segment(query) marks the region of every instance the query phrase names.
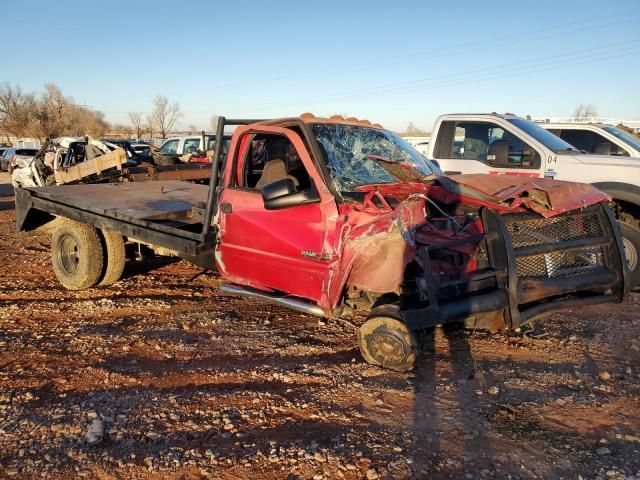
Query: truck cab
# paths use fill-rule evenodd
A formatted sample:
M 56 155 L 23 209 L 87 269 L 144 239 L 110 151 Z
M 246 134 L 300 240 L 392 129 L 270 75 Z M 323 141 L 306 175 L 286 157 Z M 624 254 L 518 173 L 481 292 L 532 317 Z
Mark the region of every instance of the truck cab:
M 438 163 L 447 174 L 487 173 L 494 175 L 509 175 L 536 178 L 549 178 L 591 184 L 608 194 L 612 199 L 612 206 L 621 226 L 632 284 L 640 285 L 640 158 L 633 157 L 586 154 L 541 125 L 512 114 L 450 114 L 439 117 L 434 126 L 427 156 Z
M 556 123 L 540 122 L 539 125 L 544 128 L 553 133 L 578 149 L 587 153 L 602 155 L 630 157 L 640 157 L 640 138 L 626 130 L 617 126 L 600 123 Z

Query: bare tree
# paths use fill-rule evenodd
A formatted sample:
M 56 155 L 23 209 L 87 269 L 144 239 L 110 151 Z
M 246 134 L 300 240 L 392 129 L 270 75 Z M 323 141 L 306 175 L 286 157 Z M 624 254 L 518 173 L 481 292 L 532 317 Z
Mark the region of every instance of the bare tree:
M 166 138 L 166 136 L 173 128 L 176 122 L 181 116 L 180 106 L 177 102 L 169 103 L 169 99 L 166 97 L 158 94 L 153 101 L 153 109 L 149 117 L 149 124 L 162 135 L 162 138 Z
M 595 105 L 581 103 L 574 109 L 573 117 L 577 120 L 585 120 L 594 117 L 598 116 Z
M 421 129 L 415 126 L 413 122 L 409 122 L 406 131 L 401 133 L 400 135 L 403 136 L 417 137 L 424 136 L 429 136 L 430 134 L 429 132 Z
M 33 114 L 36 108 L 36 100 L 34 94 L 24 94 L 21 90 L 19 86 L 12 87 L 8 82 L 0 86 L 0 129 L 6 136 L 13 135 L 18 137 L 25 136 L 30 136 L 34 134 L 35 122 Z
M 199 132 L 198 129 L 198 127 L 196 125 L 190 124 L 187 128 L 189 134 L 195 134 Z
M 143 124 L 143 117 L 142 113 L 138 112 L 129 112 L 129 118 L 136 132 L 136 138 L 140 139 L 142 133 L 145 128 Z

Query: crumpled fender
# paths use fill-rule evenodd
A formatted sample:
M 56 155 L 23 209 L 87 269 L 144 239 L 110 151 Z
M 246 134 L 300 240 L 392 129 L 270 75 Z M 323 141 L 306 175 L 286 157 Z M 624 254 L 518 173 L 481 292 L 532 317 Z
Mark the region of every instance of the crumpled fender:
M 369 198 L 362 204 L 345 204 L 341 212 L 348 219 L 343 231 L 341 253 L 333 269 L 329 298 L 332 308 L 338 304 L 344 285 L 348 284 L 373 292 L 384 293 L 396 290 L 403 280 L 405 267 L 412 259 L 414 254 L 412 230 L 425 222 L 426 213 L 424 199 L 416 198 L 404 201 L 394 209 L 388 206 L 376 212 L 369 211 Z

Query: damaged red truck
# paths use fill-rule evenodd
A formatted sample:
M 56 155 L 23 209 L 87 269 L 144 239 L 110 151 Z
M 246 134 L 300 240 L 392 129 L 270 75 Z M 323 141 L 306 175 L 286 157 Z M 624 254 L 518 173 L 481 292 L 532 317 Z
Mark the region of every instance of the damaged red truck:
M 124 268 L 126 243 L 145 245 L 160 254 L 179 256 L 206 268 L 217 269 L 226 282 L 221 288 L 227 293 L 262 298 L 310 314 L 334 317 L 363 312 L 369 317 L 360 329 L 358 341 L 363 357 L 370 363 L 401 371 L 414 367 L 425 331 L 440 323 L 457 322 L 486 329 L 517 328 L 521 323 L 565 307 L 622 301 L 628 289 L 621 237 L 614 217 L 606 206 L 607 196 L 589 185 L 543 179 L 481 175 L 459 175 L 448 178 L 398 136 L 370 122 L 338 117 L 320 118 L 307 114 L 295 118 L 261 121 L 219 119 L 218 134 L 221 139 L 226 126 L 236 126 L 227 156 L 216 150 L 209 187 L 177 181 L 67 186 L 18 189 L 16 196 L 18 231 L 32 230 L 56 217 L 66 217 L 52 236 L 52 264 L 58 278 L 66 288 L 79 289 L 116 282 Z

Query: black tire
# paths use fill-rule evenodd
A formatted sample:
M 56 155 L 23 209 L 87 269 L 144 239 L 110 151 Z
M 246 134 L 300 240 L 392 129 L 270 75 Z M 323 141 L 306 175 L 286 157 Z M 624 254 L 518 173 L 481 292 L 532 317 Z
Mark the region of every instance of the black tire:
M 383 306 L 373 309 L 367 320 L 360 328 L 358 335 L 359 348 L 363 357 L 368 363 L 401 372 L 406 372 L 413 368 L 420 354 L 420 343 L 416 333 L 410 330 L 401 320 L 399 308 L 395 306 Z
M 103 267 L 103 250 L 99 235 L 93 226 L 71 221 L 65 221 L 57 229 L 52 236 L 51 247 L 51 258 L 54 272 L 62 285 L 69 290 L 79 290 L 89 288 L 95 285 L 100 277 Z
M 104 230 L 100 231 L 103 248 L 103 255 L 105 259 L 103 262 L 103 271 L 98 286 L 109 286 L 117 282 L 121 277 L 124 270 L 126 258 L 125 245 L 123 237 L 119 233 Z
M 634 226 L 624 222 L 619 222 L 621 232 L 623 239 L 623 243 L 625 250 L 625 254 L 627 258 L 627 263 L 630 272 L 629 281 L 631 288 L 640 285 L 640 230 Z

